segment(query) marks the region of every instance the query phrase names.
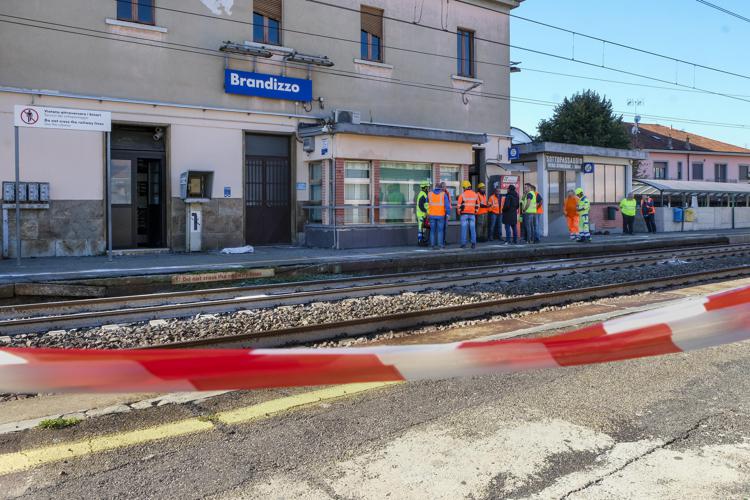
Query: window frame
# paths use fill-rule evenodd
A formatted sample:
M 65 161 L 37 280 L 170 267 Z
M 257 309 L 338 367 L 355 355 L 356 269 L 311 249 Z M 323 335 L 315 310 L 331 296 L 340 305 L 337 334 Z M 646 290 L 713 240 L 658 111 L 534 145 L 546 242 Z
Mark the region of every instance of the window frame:
M 476 78 L 477 76 L 476 72 L 475 55 L 476 51 L 475 44 L 475 31 L 464 28 L 457 28 L 457 52 L 456 56 L 457 64 L 457 76 L 468 78 Z M 465 57 L 464 50 L 464 36 L 469 38 L 468 52 L 469 50 L 468 58 Z M 464 71 L 464 67 L 468 65 L 468 73 Z
M 419 184 L 428 178 L 432 185 L 434 175 L 431 163 L 421 162 L 387 161 L 380 161 L 380 173 L 378 189 L 381 194 L 379 203 L 381 207 L 378 222 L 382 224 L 411 224 L 416 223 L 416 213 L 414 209 L 406 207 L 389 207 L 389 202 L 385 201 L 389 190 L 389 186 L 394 185 L 399 186 L 399 191 L 405 196 L 404 205 L 416 204 L 416 197 L 420 189 Z M 389 179 L 387 174 L 388 170 L 423 171 L 425 175 L 410 175 L 408 179 Z M 407 186 L 405 195 L 401 189 L 403 185 Z M 397 213 L 401 217 L 394 217 Z M 400 219 L 398 220 L 388 221 L 392 219 Z
M 361 30 L 360 47 L 360 56 L 363 60 L 383 63 L 382 38 L 365 30 Z M 373 43 L 373 39 L 377 39 L 378 56 L 376 59 L 372 54 L 373 50 L 372 49 L 375 44 Z M 361 39 L 364 34 L 365 40 Z
M 714 163 L 714 182 L 728 182 L 728 163 Z M 723 167 L 723 176 L 720 177 L 718 174 Z
M 678 161 L 677 164 L 677 179 L 675 180 L 682 180 L 683 178 L 683 163 L 682 161 Z
M 345 215 L 345 224 L 370 224 L 370 218 L 369 213 L 373 198 L 373 188 L 372 184 L 373 176 L 373 167 L 372 162 L 363 160 L 345 160 L 343 167 L 343 176 L 344 184 L 343 188 L 345 205 L 363 205 L 363 208 L 355 207 L 346 207 L 344 211 Z M 356 200 L 346 198 L 347 185 L 366 185 L 368 188 L 368 200 Z M 347 177 L 347 167 L 352 164 L 366 165 L 368 174 L 366 178 L 354 177 Z
M 667 180 L 669 172 L 669 165 L 667 161 L 654 161 L 653 164 L 654 180 Z M 658 175 L 657 172 L 664 172 L 660 175 Z
M 705 174 L 704 170 L 705 164 L 705 162 L 693 162 L 691 165 L 691 179 L 694 180 L 704 180 Z M 696 167 L 700 167 L 700 177 L 696 177 Z
M 750 181 L 750 164 L 739 164 L 738 167 L 738 180 L 743 181 Z M 745 174 L 743 177 L 743 170 L 744 169 Z
M 282 46 L 282 20 L 269 17 L 257 11 L 253 11 L 253 42 L 267 45 Z M 263 40 L 257 40 L 255 36 L 255 29 L 256 27 L 255 16 L 259 16 L 262 20 L 263 32 Z M 275 42 L 270 40 L 270 35 L 271 29 L 268 23 L 272 20 L 278 23 L 278 40 Z
M 321 208 L 317 209 L 309 209 L 308 217 L 308 221 L 314 223 L 323 223 L 322 211 L 323 193 L 324 161 L 314 161 L 308 163 L 308 205 L 321 205 Z M 314 187 L 319 189 L 319 199 L 313 196 Z M 314 177 L 313 173 L 315 169 L 319 169 L 320 177 Z
M 138 16 L 139 12 L 138 11 L 142 0 L 116 0 L 116 20 L 152 26 L 156 26 L 155 8 L 156 10 L 156 0 L 151 0 L 151 17 L 152 21 L 150 22 L 140 20 Z M 131 8 L 131 13 L 129 18 L 122 18 L 119 14 L 119 5 L 123 3 L 129 3 Z

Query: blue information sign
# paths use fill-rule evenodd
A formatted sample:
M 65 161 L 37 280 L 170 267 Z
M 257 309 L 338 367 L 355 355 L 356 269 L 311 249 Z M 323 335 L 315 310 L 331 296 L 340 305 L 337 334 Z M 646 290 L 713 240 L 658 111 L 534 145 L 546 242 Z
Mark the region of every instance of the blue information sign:
M 312 100 L 312 81 L 310 80 L 234 70 L 225 69 L 225 92 L 229 93 L 268 98 L 308 102 Z
M 591 162 L 587 162 L 582 164 L 582 168 L 581 169 L 584 174 L 590 174 L 594 173 L 595 168 L 595 164 Z
M 511 147 L 509 148 L 508 149 L 508 156 L 509 160 L 516 160 L 520 158 L 520 152 L 518 148 L 516 147 Z

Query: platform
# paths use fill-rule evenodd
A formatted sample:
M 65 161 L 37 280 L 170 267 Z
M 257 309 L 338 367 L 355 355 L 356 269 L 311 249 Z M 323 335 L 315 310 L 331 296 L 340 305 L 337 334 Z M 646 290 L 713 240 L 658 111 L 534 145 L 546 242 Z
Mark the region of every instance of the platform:
M 515 261 L 566 257 L 608 252 L 619 252 L 680 246 L 685 244 L 698 245 L 750 242 L 750 231 L 746 230 L 704 232 L 595 236 L 592 243 L 585 244 L 573 242 L 566 238 L 546 238 L 538 245 L 506 245 L 496 242 L 480 243 L 476 249 L 461 249 L 457 243 L 449 244 L 445 250 L 434 250 L 418 247 L 394 247 L 340 250 L 285 246 L 257 247 L 252 254 L 224 255 L 217 253 L 177 253 L 115 256 L 110 262 L 106 256 L 33 258 L 23 259 L 20 267 L 15 260 L 0 260 L 0 284 L 31 282 L 72 281 L 81 279 L 148 276 L 153 275 L 174 275 L 186 273 L 229 271 L 263 268 L 309 270 L 309 272 L 356 272 L 418 267 L 422 265 L 445 266 L 482 261 Z

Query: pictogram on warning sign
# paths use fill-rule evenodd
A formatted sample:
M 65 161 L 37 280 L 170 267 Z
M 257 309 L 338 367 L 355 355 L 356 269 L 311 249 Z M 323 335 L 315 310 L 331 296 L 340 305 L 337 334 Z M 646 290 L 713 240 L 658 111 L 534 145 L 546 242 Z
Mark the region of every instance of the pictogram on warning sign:
M 28 125 L 33 125 L 37 123 L 39 119 L 39 113 L 35 109 L 31 108 L 23 108 L 20 114 L 20 118 L 22 122 Z

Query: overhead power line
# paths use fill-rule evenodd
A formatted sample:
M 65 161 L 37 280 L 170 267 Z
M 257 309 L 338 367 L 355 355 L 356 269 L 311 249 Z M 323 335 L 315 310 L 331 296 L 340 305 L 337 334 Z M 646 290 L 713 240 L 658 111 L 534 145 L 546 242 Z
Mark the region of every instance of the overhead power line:
M 28 20 L 37 23 L 44 23 L 58 26 L 57 28 L 1 19 L 2 23 L 10 24 L 105 40 L 109 41 L 134 44 L 154 48 L 159 48 L 192 54 L 246 62 L 250 62 L 249 59 L 231 56 L 216 49 L 166 42 L 150 43 L 152 40 L 130 35 L 103 36 L 112 34 L 108 32 L 32 19 Z M 412 82 L 376 77 L 370 77 L 351 72 L 340 70 L 321 69 L 315 68 L 313 72 L 335 76 L 366 80 L 456 94 L 465 94 L 462 90 L 440 85 L 421 82 Z M 559 105 L 559 102 L 489 93 L 469 92 L 468 95 L 497 100 L 501 100 L 552 107 Z M 750 125 L 705 121 L 683 118 L 652 115 L 641 115 L 647 118 L 665 119 L 683 123 L 691 123 L 734 128 L 750 128 Z M 283 68 L 284 64 L 263 60 L 262 64 Z M 19 16 L 11 16 L 0 13 L 1 16 L 19 19 Z M 94 33 L 83 33 L 76 31 L 70 31 L 70 29 L 86 31 L 91 31 Z M 618 112 L 624 115 L 632 115 L 627 112 Z M 68 28 L 68 30 L 59 28 L 60 26 Z
M 617 47 L 624 48 L 641 53 L 669 60 L 677 63 L 681 63 L 699 68 L 717 72 L 724 74 L 746 79 L 750 79 L 750 75 L 741 74 L 720 68 L 718 68 L 660 53 L 591 35 L 518 15 L 497 10 L 467 2 L 464 0 L 454 0 L 454 1 L 470 5 L 482 9 L 487 10 L 527 22 L 564 32 L 576 36 L 593 40 Z M 703 0 L 697 0 L 697 1 L 718 9 L 732 15 L 739 15 Z M 743 18 L 744 19 L 750 22 L 750 20 Z
M 685 88 L 697 90 L 710 94 L 744 102 L 750 103 L 750 100 L 725 93 L 688 85 L 681 84 L 676 81 L 672 81 L 630 71 L 601 64 L 597 64 L 535 49 L 532 49 L 494 40 L 479 37 L 475 35 L 474 39 L 483 41 L 492 44 L 499 45 L 566 61 L 573 62 L 591 67 L 600 68 L 658 82 Z M 407 20 L 385 16 L 383 18 L 397 22 L 445 33 L 458 34 L 458 32 L 450 30 L 422 24 L 416 24 Z M 321 0 L 305 0 L 308 2 L 324 5 L 330 7 L 355 12 L 359 12 L 359 10 L 344 6 L 332 4 Z M 732 74 L 743 78 L 750 79 L 750 76 L 736 74 L 721 70 L 717 70 L 727 74 Z
M 750 23 L 750 18 L 744 16 L 732 11 L 718 5 L 712 3 L 705 0 L 696 0 L 696 1 L 709 7 L 729 15 L 744 21 Z

